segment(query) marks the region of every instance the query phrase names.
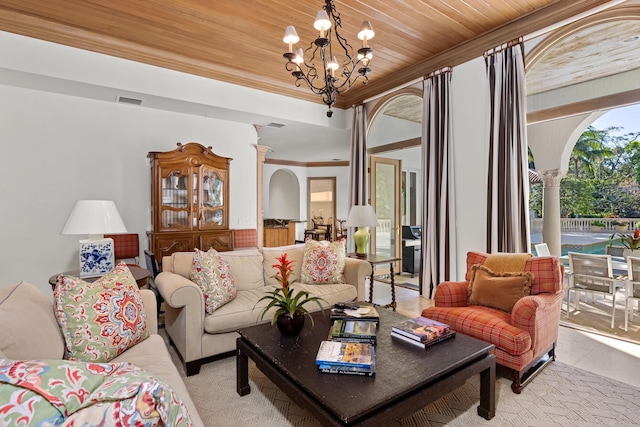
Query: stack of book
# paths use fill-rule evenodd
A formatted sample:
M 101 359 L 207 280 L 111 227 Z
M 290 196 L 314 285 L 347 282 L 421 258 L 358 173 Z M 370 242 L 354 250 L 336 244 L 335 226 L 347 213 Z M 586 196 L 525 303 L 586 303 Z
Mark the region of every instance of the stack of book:
M 372 344 L 366 343 L 354 343 L 335 341 L 322 341 L 316 357 L 316 363 L 322 373 L 332 373 L 352 375 L 371 376 L 375 376 L 375 348 Z
M 328 339 L 335 341 L 346 342 L 363 343 L 376 344 L 377 322 L 354 320 L 338 319 L 333 321 Z
M 391 332 L 391 336 L 396 339 L 425 348 L 436 343 L 455 336 L 455 331 L 451 330 L 449 325 L 424 317 L 417 317 L 419 318 L 409 319 L 398 324 L 392 325 Z
M 347 342 L 359 342 L 372 344 L 376 344 L 376 335 L 379 322 L 379 314 L 372 304 L 364 302 L 351 302 L 349 303 L 339 303 L 334 306 L 331 312 L 331 317 L 332 325 L 329 333 L 328 340 Z

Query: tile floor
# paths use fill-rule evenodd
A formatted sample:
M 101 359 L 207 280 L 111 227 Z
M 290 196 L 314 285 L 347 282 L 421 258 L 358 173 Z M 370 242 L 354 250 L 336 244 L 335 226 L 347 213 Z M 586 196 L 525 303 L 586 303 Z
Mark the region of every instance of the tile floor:
M 619 381 L 635 386 L 640 388 L 640 345 L 619 340 L 566 327 L 560 327 L 557 349 L 557 360 L 564 363 Z M 423 308 L 433 305 L 433 300 L 419 296 L 417 291 L 396 286 L 397 311 L 405 315 L 412 317 L 418 316 Z M 391 301 L 390 285 L 374 280 L 374 303 L 386 304 Z M 418 278 L 412 279 L 407 275 L 396 276 L 395 282 L 412 282 Z

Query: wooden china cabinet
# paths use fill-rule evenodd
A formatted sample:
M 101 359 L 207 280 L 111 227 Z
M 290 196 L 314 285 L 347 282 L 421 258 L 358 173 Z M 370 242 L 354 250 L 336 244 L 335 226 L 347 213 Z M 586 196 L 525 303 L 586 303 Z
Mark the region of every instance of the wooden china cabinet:
M 193 251 L 195 247 L 205 251 L 211 248 L 221 251 L 233 250 L 232 232 L 229 228 L 229 166 L 232 159 L 216 155 L 210 148 L 194 142 L 185 144 L 177 143 L 178 148 L 167 152 L 151 152 L 147 155 L 151 162 L 151 190 L 153 231 L 147 232 L 149 239 L 149 246 L 158 261 L 162 263 L 162 257 L 178 251 Z

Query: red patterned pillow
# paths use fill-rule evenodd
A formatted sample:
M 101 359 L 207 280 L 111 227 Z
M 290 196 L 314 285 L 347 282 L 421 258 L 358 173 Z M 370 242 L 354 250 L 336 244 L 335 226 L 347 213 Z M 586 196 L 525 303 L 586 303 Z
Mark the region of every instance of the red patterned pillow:
M 65 339 L 66 359 L 94 362 L 107 362 L 149 336 L 143 303 L 135 280 L 126 264 L 120 263 L 113 270 L 92 283 L 70 276 L 60 276 L 54 291 L 54 304 L 55 314 Z
M 302 261 L 301 278 L 302 283 L 309 284 L 334 284 L 345 283 L 343 275 L 344 271 L 346 254 L 344 241 L 331 242 L 323 241 L 308 240 L 306 243 Z

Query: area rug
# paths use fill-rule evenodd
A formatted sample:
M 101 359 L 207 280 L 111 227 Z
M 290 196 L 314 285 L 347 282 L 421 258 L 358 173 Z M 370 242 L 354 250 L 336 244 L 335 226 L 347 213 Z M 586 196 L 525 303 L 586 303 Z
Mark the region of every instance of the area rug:
M 496 384 L 496 416 L 488 422 L 476 414 L 479 401 L 479 376 L 469 379 L 464 386 L 412 414 L 393 423 L 391 427 L 472 426 L 512 426 L 516 427 L 560 425 L 565 426 L 628 426 L 637 425 L 640 412 L 640 389 L 584 371 L 557 361 L 551 364 L 526 387 L 519 396 L 510 390 L 510 381 L 499 377 Z M 241 398 L 236 391 L 236 374 L 235 357 L 204 364 L 199 375 L 183 378 L 206 427 L 281 427 L 286 426 L 317 427 L 322 426 L 310 413 L 297 406 L 255 367 L 250 360 L 249 371 L 251 393 Z M 172 349 L 172 357 L 177 357 Z
M 590 294 L 586 299 L 583 293 L 578 309 L 579 310 L 575 310 L 573 292 L 572 295 L 571 313 L 568 319 L 566 313 L 566 306 L 563 302 L 563 308 L 560 321 L 561 325 L 584 331 L 640 344 L 640 316 L 636 309 L 634 318 L 629 323 L 627 332 L 624 331 L 624 297 L 622 293 L 619 293 L 616 299 L 616 306 L 615 323 L 614 328 L 611 328 L 611 312 L 612 298 L 601 295 L 596 295 L 593 299 Z
M 401 281 L 398 281 L 398 278 L 394 278 L 394 286 L 399 287 L 405 288 L 417 291 L 419 290 L 419 284 L 417 283 L 413 283 Z M 390 284 L 390 279 L 382 278 L 376 278 L 375 281 L 378 281 L 386 284 Z

